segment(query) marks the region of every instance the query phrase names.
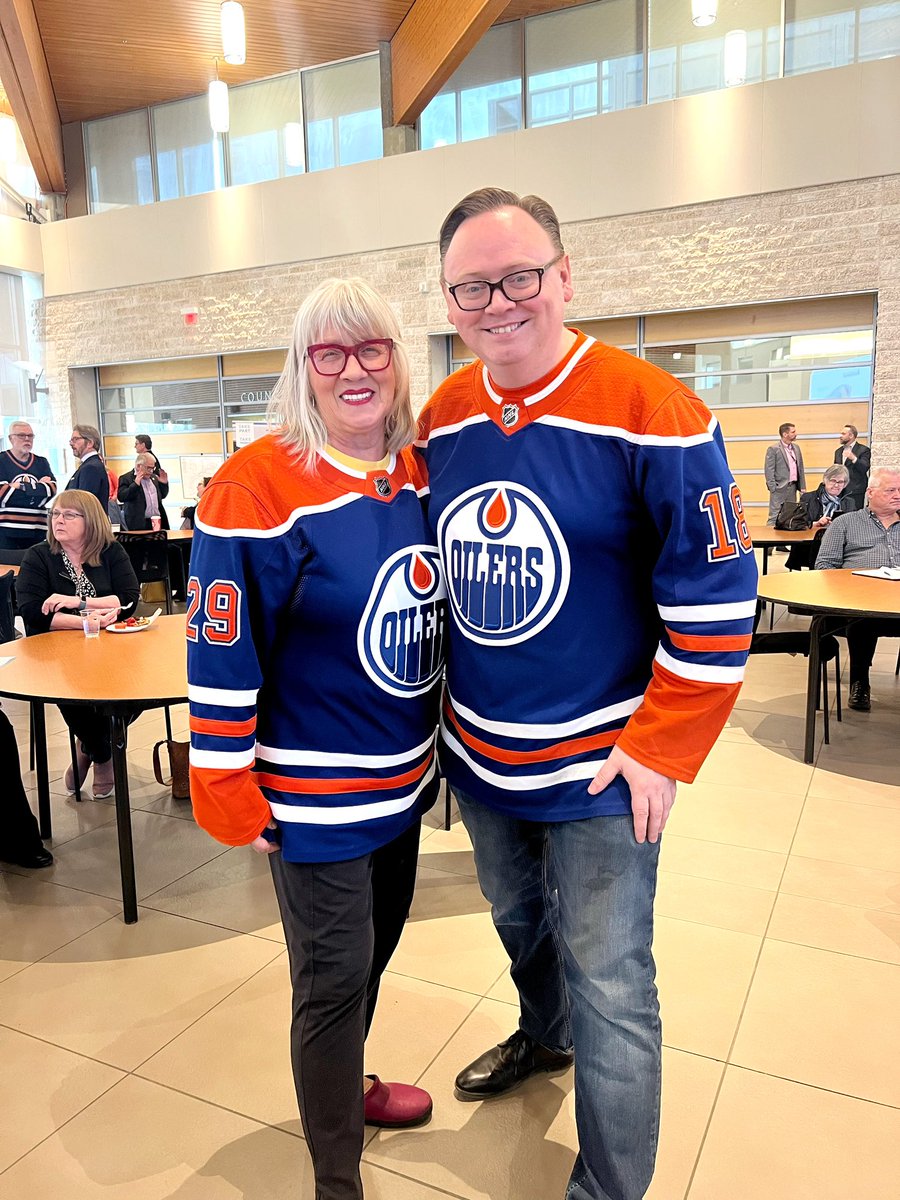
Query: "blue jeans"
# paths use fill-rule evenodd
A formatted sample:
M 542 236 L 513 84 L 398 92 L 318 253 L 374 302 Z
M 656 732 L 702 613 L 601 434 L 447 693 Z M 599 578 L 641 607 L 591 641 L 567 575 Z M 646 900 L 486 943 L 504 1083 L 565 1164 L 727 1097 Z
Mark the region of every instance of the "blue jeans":
M 652 1180 L 658 1135 L 661 1077 L 661 1029 L 651 946 L 659 844 L 635 842 L 631 816 L 607 816 L 556 823 L 538 823 L 507 817 L 455 791 L 463 820 L 473 842 L 480 887 L 491 905 L 494 924 L 512 962 L 511 973 L 520 997 L 520 1028 L 552 1051 L 574 1047 L 576 1120 L 580 1148 L 566 1192 L 566 1200 L 641 1200 Z

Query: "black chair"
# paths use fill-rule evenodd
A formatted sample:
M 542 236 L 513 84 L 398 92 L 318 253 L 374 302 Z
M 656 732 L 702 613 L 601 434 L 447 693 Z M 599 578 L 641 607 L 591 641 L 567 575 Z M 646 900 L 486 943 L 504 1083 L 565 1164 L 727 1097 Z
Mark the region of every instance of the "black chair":
M 842 721 L 842 708 L 840 682 L 840 652 L 838 640 L 829 634 L 820 639 L 819 647 L 821 670 L 816 708 L 823 708 L 824 724 L 824 742 L 829 745 L 829 731 L 828 663 L 834 659 L 835 670 L 836 714 L 838 721 Z M 810 651 L 810 631 L 753 633 L 749 654 L 800 654 L 808 658 Z
M 13 641 L 16 635 L 14 621 L 14 605 L 13 600 L 15 577 L 15 573 L 10 571 L 0 577 L 0 642 Z
M 0 551 L 0 566 L 13 565 L 21 565 L 28 548 L 22 549 L 1 548 Z
M 167 615 L 173 613 L 173 602 L 166 530 L 138 533 L 118 533 L 117 540 L 127 552 L 138 580 L 139 584 L 158 582 L 162 582 L 165 586 Z

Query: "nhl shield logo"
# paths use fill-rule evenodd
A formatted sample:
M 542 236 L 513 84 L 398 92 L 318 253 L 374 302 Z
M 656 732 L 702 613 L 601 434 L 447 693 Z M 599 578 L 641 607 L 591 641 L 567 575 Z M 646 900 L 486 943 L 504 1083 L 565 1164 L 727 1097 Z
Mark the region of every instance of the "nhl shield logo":
M 387 477 L 381 476 L 377 476 L 374 481 L 375 490 L 379 496 L 386 498 L 392 494 L 392 486 L 390 481 Z
M 512 403 L 502 405 L 501 412 L 501 422 L 503 426 L 508 428 L 513 426 L 518 422 L 519 416 L 519 405 Z

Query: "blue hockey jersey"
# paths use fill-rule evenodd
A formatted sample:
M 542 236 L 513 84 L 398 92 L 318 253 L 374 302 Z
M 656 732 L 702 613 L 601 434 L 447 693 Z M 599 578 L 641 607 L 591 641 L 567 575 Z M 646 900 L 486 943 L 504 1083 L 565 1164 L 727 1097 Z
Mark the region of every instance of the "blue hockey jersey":
M 547 376 L 520 390 L 500 389 L 480 361 L 458 371 L 440 387 L 421 415 L 419 444 L 430 474 L 429 514 L 445 569 L 451 614 L 448 680 L 440 737 L 441 764 L 452 784 L 492 807 L 523 819 L 559 820 L 630 811 L 628 787 L 621 775 L 595 798 L 586 788 L 616 743 L 636 760 L 676 780 L 692 780 L 734 705 L 749 648 L 756 597 L 756 564 L 738 490 L 728 468 L 719 425 L 697 397 L 665 371 L 579 334 L 569 353 Z
M 191 794 L 198 823 L 225 844 L 245 844 L 256 838 L 273 815 L 280 827 L 284 857 L 290 861 L 330 861 L 356 858 L 393 840 L 435 801 L 438 784 L 434 746 L 443 664 L 446 594 L 437 553 L 422 510 L 423 473 L 410 450 L 392 459 L 384 470 L 358 471 L 325 453 L 309 471 L 271 434 L 236 454 L 218 471 L 198 506 L 187 595 L 188 670 L 191 736 Z

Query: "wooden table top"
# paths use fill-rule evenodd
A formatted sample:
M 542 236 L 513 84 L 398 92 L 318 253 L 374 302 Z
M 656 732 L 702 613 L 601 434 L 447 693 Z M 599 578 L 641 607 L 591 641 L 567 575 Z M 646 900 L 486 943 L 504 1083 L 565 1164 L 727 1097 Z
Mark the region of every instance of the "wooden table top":
M 16 576 L 19 574 L 20 568 L 19 564 L 6 564 L 2 562 L 2 552 L 0 552 L 0 575 L 5 575 L 11 572 Z
M 77 630 L 60 630 L 0 644 L 0 658 L 10 657 L 14 660 L 0 667 L 0 695 L 29 700 L 117 704 L 131 702 L 148 706 L 184 701 L 187 695 L 185 617 L 180 615 L 160 616 L 152 626 L 134 634 L 113 634 L 103 630 L 96 639 L 88 639 Z
M 750 536 L 755 547 L 786 545 L 812 541 L 818 531 L 813 529 L 794 531 L 778 530 L 768 526 L 762 526 L 748 525 Z
M 762 599 L 776 602 L 807 612 L 837 612 L 880 617 L 900 617 L 900 581 L 878 579 L 854 574 L 852 569 L 784 573 L 762 576 L 759 581 L 758 595 Z
M 191 540 L 193 536 L 193 529 L 182 530 L 182 528 L 177 530 L 166 530 L 167 538 L 168 542 L 176 541 Z M 130 535 L 137 535 L 148 534 L 152 532 L 148 530 L 133 531 L 129 530 L 120 530 L 116 533 L 127 533 Z

